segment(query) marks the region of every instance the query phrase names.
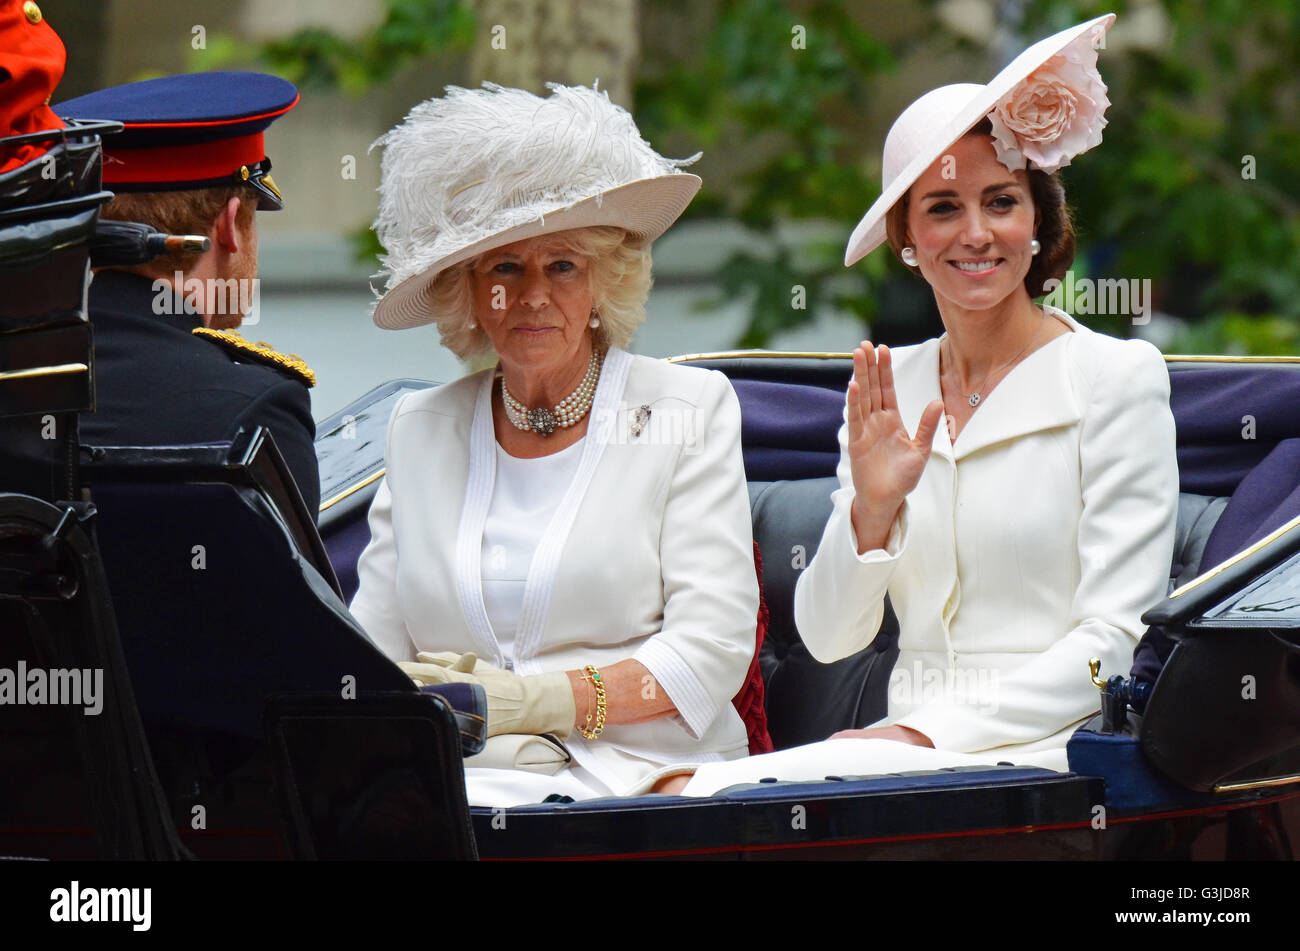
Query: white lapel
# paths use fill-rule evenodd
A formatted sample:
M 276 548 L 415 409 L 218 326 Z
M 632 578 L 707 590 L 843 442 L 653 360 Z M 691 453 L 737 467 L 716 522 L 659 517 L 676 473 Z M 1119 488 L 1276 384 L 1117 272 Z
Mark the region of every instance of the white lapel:
M 1071 351 L 1078 334 L 1085 331 L 1064 313 L 1053 309 L 1053 313 L 1062 316 L 1075 332 L 1052 339 L 1012 368 L 972 416 L 959 435 L 953 450 L 956 461 L 1003 441 L 1033 432 L 1069 425 L 1081 419 L 1081 411 L 1074 397 L 1070 373 Z
M 481 560 L 482 538 L 493 492 L 496 465 L 495 450 L 496 444 L 492 414 L 492 397 L 495 375 L 489 371 L 480 387 L 470 431 L 469 458 L 465 498 L 457 536 L 456 559 L 456 587 L 463 614 L 478 648 L 480 656 L 493 658 L 496 665 L 503 664 L 504 658 L 488 618 L 483 597 Z
M 515 644 L 516 666 L 522 673 L 538 669 L 535 660 L 541 646 L 561 555 L 590 483 L 614 428 L 632 361 L 631 354 L 611 346 L 606 355 L 590 414 L 582 455 L 572 481 L 540 540 L 532 560 L 525 586 Z
M 902 423 L 909 435 L 914 436 L 923 411 L 930 402 L 941 397 L 939 381 L 939 341 L 933 338 L 901 351 L 904 357 L 893 364 L 895 391 Z M 946 425 L 941 422 L 933 443 L 932 453 L 952 462 L 953 452 Z
M 1075 332 L 1052 340 L 1017 364 L 997 386 L 966 424 L 954 445 L 948 435 L 946 426 L 941 424 L 933 444 L 933 453 L 954 462 L 1000 441 L 1045 429 L 1073 424 L 1081 416 L 1070 381 L 1071 350 L 1079 334 L 1090 332 L 1063 312 L 1048 307 L 1049 312 L 1063 320 Z M 905 356 L 894 364 L 895 388 L 904 427 L 913 435 L 925 406 L 941 396 L 939 377 L 940 340 L 933 338 L 918 345 L 899 350 Z

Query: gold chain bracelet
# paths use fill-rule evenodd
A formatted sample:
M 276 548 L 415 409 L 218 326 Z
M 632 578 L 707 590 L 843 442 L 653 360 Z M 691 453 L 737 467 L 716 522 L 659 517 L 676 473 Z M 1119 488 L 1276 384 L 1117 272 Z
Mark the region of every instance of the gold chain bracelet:
M 584 739 L 593 740 L 600 736 L 605 726 L 607 709 L 606 702 L 606 694 L 599 670 L 592 665 L 588 665 L 583 668 L 583 679 L 592 684 L 596 694 L 595 727 L 590 726 L 593 718 L 590 712 L 586 715 L 586 725 L 579 728 L 579 732 Z

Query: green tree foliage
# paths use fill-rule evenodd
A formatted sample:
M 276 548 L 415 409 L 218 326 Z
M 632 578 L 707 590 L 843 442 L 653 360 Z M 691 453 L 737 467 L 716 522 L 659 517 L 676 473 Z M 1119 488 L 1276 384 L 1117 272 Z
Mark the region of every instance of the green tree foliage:
M 1188 322 L 1169 349 L 1193 352 L 1285 353 L 1295 350 L 1300 309 L 1300 205 L 1295 184 L 1300 178 L 1300 88 L 1294 64 L 1300 61 L 1300 6 L 1289 0 L 1165 0 L 1161 5 L 1171 29 L 1163 42 L 1101 55 L 1112 102 L 1104 144 L 1061 172 L 1080 232 L 1076 277 L 1151 279 L 1157 308 Z M 704 208 L 735 215 L 749 227 L 767 231 L 775 220 L 823 219 L 848 231 L 879 193 L 877 159 L 843 151 L 856 114 L 851 107 L 895 61 L 889 53 L 845 15 L 840 4 L 772 0 L 720 0 L 705 48 L 645 79 L 638 88 L 638 118 L 651 141 L 673 128 L 687 128 L 704 143 L 758 141 L 751 167 L 735 182 L 705 183 Z M 799 267 L 792 249 L 775 240 L 768 256 L 738 253 L 721 276 L 727 294 L 753 293 L 751 317 L 742 345 L 762 346 L 777 332 L 805 321 L 820 302 L 832 302 L 877 325 L 889 316 L 879 302 L 898 298 L 910 280 L 886 253 L 870 255 L 845 282 L 831 255 L 804 255 Z M 1023 44 L 1111 9 L 1126 17 L 1122 3 L 1030 3 L 1018 28 Z M 808 56 L 790 54 L 789 23 L 808 24 Z M 892 52 L 901 60 L 914 45 L 942 31 L 937 18 Z M 807 286 L 809 310 L 790 309 L 789 286 Z M 1128 330 L 1111 315 L 1083 319 L 1112 334 Z M 974 81 L 986 81 L 1001 64 L 992 62 Z
M 1112 101 L 1104 144 L 1063 171 L 1066 186 L 1081 225 L 1085 267 L 1098 277 L 1151 277 L 1158 307 L 1189 322 L 1169 348 L 1178 352 L 1296 353 L 1300 302 L 1300 82 L 1293 64 L 1300 62 L 1300 6 L 1291 0 L 1162 0 L 1172 30 L 1165 44 L 1150 50 L 1120 50 L 1114 60 L 1100 54 Z M 1025 27 L 1032 36 L 1110 9 L 1108 4 L 1076 3 L 1047 17 L 1028 17 Z
M 360 39 L 348 39 L 316 26 L 261 44 L 254 57 L 275 73 L 305 89 L 338 90 L 357 96 L 421 61 L 440 55 L 467 50 L 475 39 L 478 21 L 472 6 L 464 0 L 385 0 L 385 15 L 376 28 Z M 214 37 L 203 62 L 206 68 L 218 68 L 240 61 L 247 53 L 229 36 Z M 358 261 L 373 262 L 383 249 L 373 229 L 363 225 L 351 234 L 352 249 Z
M 259 52 L 262 59 L 278 74 L 304 87 L 321 89 L 338 88 L 356 94 L 390 79 L 399 71 L 415 61 L 442 53 L 467 49 L 475 38 L 476 18 L 471 7 L 461 0 L 386 0 L 385 16 L 376 29 L 358 41 L 345 39 L 320 28 L 305 29 L 265 44 Z
M 842 268 L 843 246 L 827 242 L 796 248 L 774 228 L 778 223 L 803 220 L 854 223 L 866 206 L 863 200 L 879 190 L 850 135 L 858 104 L 870 95 L 873 79 L 895 67 L 895 55 L 848 14 L 843 3 L 790 4 L 781 0 L 721 0 L 713 6 L 714 19 L 701 47 L 675 62 L 646 65 L 635 89 L 637 120 L 648 141 L 660 142 L 681 131 L 705 148 L 744 143 L 751 162 L 732 181 L 710 181 L 689 215 L 723 214 L 764 235 L 769 252 L 737 251 L 718 275 L 725 296 L 751 300 L 750 319 L 739 346 L 761 347 L 779 332 L 800 325 L 826 303 L 850 310 L 869 323 L 875 321 L 884 267 L 875 259 L 848 273 Z M 806 309 L 791 307 L 792 288 L 806 288 Z
M 1104 143 L 1061 172 L 1080 232 L 1076 277 L 1151 279 L 1157 308 L 1188 322 L 1170 349 L 1191 352 L 1284 353 L 1296 349 L 1300 307 L 1300 76 L 1300 5 L 1291 0 L 1157 0 L 1170 29 L 1165 38 L 1101 54 L 1111 101 Z M 909 336 L 880 331 L 892 321 L 918 322 L 917 293 L 929 293 L 883 251 L 846 271 L 842 266 L 843 239 L 879 192 L 879 142 L 863 151 L 858 118 L 883 77 L 911 54 L 969 43 L 943 33 L 936 0 L 926 0 L 913 33 L 884 46 L 843 1 L 717 0 L 707 6 L 707 30 L 679 52 L 668 51 L 643 64 L 636 91 L 637 121 L 650 142 L 683 141 L 740 153 L 740 169 L 726 181 L 708 181 L 689 215 L 732 217 L 763 238 L 759 248 L 735 254 L 718 277 L 727 296 L 749 295 L 752 314 L 740 345 L 761 346 L 829 304 L 859 316 L 881 340 Z M 472 7 L 462 0 L 389 0 L 381 27 L 360 41 L 346 41 L 320 30 L 306 30 L 263 47 L 260 55 L 279 73 L 306 85 L 357 90 L 387 79 L 418 60 L 469 46 L 477 31 Z M 1142 5 L 1131 2 L 996 3 L 1003 14 L 1025 8 L 1016 29 L 1023 44 L 1108 10 L 1137 18 Z M 819 222 L 835 240 L 795 241 L 776 223 Z M 665 0 L 660 5 L 701 20 L 697 1 Z M 1110 333 L 1125 333 L 1113 316 L 1091 319 Z M 791 307 L 791 289 L 805 288 L 806 309 Z M 1001 64 L 991 61 L 972 81 L 987 81 Z

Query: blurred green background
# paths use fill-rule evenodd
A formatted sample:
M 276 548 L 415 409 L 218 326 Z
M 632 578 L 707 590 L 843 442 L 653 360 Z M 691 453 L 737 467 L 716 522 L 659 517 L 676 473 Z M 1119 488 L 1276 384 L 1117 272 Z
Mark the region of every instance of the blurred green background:
M 688 217 L 729 216 L 770 236 L 778 221 L 834 222 L 845 235 L 879 192 L 879 158 L 860 149 L 858 104 L 870 99 L 874 80 L 897 69 L 899 60 L 944 31 L 977 62 L 989 12 L 1028 42 L 1104 12 L 1161 9 L 1164 17 L 1145 17 L 1151 34 L 1099 59 L 1112 103 L 1103 145 L 1061 172 L 1080 232 L 1076 277 L 1151 278 L 1158 309 L 1185 319 L 1189 325 L 1167 343 L 1180 352 L 1296 353 L 1300 313 L 1300 5 L 1292 0 L 1175 0 L 1152 3 L 916 4 L 926 12 L 885 41 L 845 3 L 797 3 L 780 0 L 672 0 L 654 5 L 679 13 L 708 8 L 708 27 L 674 50 L 656 47 L 634 76 L 634 114 L 648 141 L 697 141 L 702 149 L 741 149 L 762 142 L 727 180 L 710 177 Z M 829 299 L 879 326 L 883 301 L 914 297 L 915 280 L 882 251 L 843 278 L 841 240 L 806 249 L 778 240 L 768 254 L 736 253 L 721 274 L 725 294 L 753 294 L 751 317 L 739 346 L 764 347 L 778 330 L 801 323 L 819 300 Z M 262 48 L 266 63 L 307 87 L 339 85 L 356 90 L 387 79 L 422 57 L 470 47 L 493 11 L 446 0 L 389 0 L 386 21 L 361 44 L 349 44 L 323 31 L 307 30 Z M 993 57 L 967 81 L 985 82 L 1001 64 Z M 809 309 L 790 307 L 793 285 L 806 287 Z M 932 323 L 910 312 L 900 322 Z M 1093 317 L 1114 334 L 1116 321 Z M 965 14 L 966 30 L 952 21 Z
M 1008 0 L 921 0 L 917 2 L 797 2 L 793 0 L 479 0 L 305 0 L 154 3 L 130 0 L 91 5 L 49 0 L 43 5 L 70 47 L 69 68 L 61 99 L 103 84 L 188 69 L 253 68 L 275 72 L 301 85 L 304 106 L 274 128 L 302 170 L 277 181 L 306 195 L 316 219 L 297 218 L 298 232 L 336 230 L 350 247 L 351 267 L 374 271 L 377 246 L 369 228 L 379 153 L 365 153 L 370 141 L 446 83 L 473 86 L 486 79 L 544 92 L 545 81 L 588 83 L 597 77 L 615 100 L 631 109 L 645 137 L 665 156 L 705 155 L 694 167 L 705 187 L 675 232 L 695 226 L 727 236 L 696 245 L 724 250 L 693 272 L 694 252 L 667 256 L 660 284 L 692 284 L 691 311 L 739 305 L 744 317 L 726 333 L 736 347 L 786 345 L 829 312 L 839 322 L 821 336 L 849 349 L 857 332 L 892 344 L 921 339 L 941 330 L 931 293 L 882 250 L 850 269 L 842 268 L 843 243 L 878 192 L 883 136 L 902 107 L 930 88 L 950 82 L 986 82 L 1019 51 L 1040 37 L 1107 11 L 1119 14 L 1098 62 L 1112 102 L 1103 144 L 1061 171 L 1078 232 L 1075 278 L 1150 279 L 1156 317 L 1148 327 L 1106 315 L 1079 318 L 1114 336 L 1142 333 L 1169 353 L 1296 354 L 1300 337 L 1300 4 L 1293 0 L 1131 0 L 1105 3 Z M 335 181 L 341 152 L 360 163 L 363 187 L 346 190 Z M 61 7 L 80 7 L 77 22 L 56 19 Z M 327 172 L 310 171 L 312 150 Z

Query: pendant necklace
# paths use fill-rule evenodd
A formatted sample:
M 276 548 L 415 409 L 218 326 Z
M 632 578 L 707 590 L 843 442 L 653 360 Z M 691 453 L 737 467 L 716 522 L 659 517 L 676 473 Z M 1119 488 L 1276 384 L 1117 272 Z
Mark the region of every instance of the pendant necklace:
M 976 407 L 981 403 L 983 386 L 994 374 L 1016 362 L 1029 348 L 1031 344 L 1035 342 L 1041 332 L 1047 314 L 1043 311 L 1039 326 L 1026 344 L 1018 353 L 1005 363 L 986 374 L 974 391 L 967 396 L 967 401 L 972 408 Z M 953 372 L 956 377 L 956 365 L 953 361 Z

